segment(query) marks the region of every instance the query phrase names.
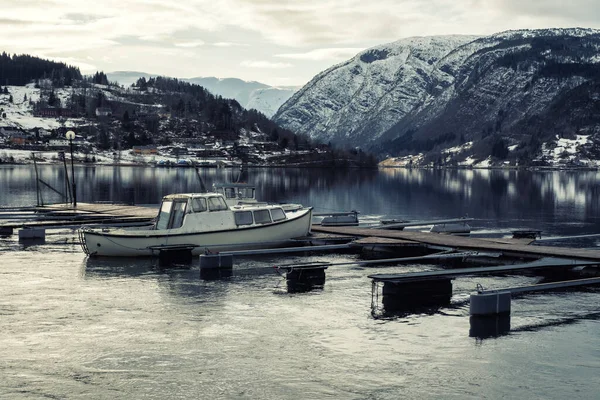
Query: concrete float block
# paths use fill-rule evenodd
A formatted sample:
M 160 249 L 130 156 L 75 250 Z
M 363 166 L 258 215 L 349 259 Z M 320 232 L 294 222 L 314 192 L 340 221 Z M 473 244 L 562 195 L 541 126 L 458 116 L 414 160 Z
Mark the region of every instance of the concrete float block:
M 23 241 L 38 240 L 45 240 L 45 229 L 43 228 L 24 228 L 19 230 L 18 235 L 19 233 L 19 242 Z
M 192 248 L 186 248 L 184 249 L 164 249 L 159 251 L 159 266 L 164 267 L 175 265 L 188 265 L 192 263 L 193 259 L 192 252 Z
M 204 280 L 216 280 L 233 277 L 233 255 L 229 254 L 202 254 L 200 257 L 200 278 Z
M 475 316 L 506 314 L 510 314 L 511 308 L 511 293 L 507 290 L 502 292 L 480 293 L 470 295 L 470 315 Z
M 200 269 L 233 269 L 233 254 L 200 254 Z

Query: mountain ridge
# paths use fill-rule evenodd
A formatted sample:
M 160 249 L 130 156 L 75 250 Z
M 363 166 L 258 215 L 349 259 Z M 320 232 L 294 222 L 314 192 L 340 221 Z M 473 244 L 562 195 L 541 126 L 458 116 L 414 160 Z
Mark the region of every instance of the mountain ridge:
M 291 86 L 272 86 L 256 81 L 247 81 L 237 78 L 194 77 L 192 78 L 178 78 L 182 81 L 196 84 L 204 87 L 213 94 L 226 98 L 234 99 L 239 102 L 242 107 L 249 109 L 253 108 L 269 117 L 273 116 L 281 104 L 287 100 L 297 89 L 297 87 Z M 114 71 L 106 74 L 110 82 L 117 82 L 125 86 L 130 86 L 142 77 L 147 79 L 161 75 L 136 71 Z
M 512 162 L 543 159 L 543 142 L 552 147 L 555 140 L 552 129 L 545 121 L 552 119 L 548 112 L 558 113 L 571 122 L 560 121 L 561 135 L 587 134 L 592 147 L 597 139 L 593 112 L 579 106 L 580 116 L 571 116 L 563 96 L 589 82 L 600 80 L 600 31 L 586 28 L 557 28 L 555 29 L 506 31 L 483 37 L 463 36 L 443 36 L 410 38 L 374 47 L 320 73 L 281 106 L 274 118 L 281 125 L 322 141 L 355 146 L 384 155 L 395 156 L 436 153 L 429 157 L 423 157 L 423 163 L 431 163 L 431 158 L 443 158 L 443 163 L 462 163 L 469 157 L 483 161 L 490 157 L 494 142 L 504 141 L 505 147 L 514 146 L 507 157 Z M 441 157 L 443 150 L 466 144 L 469 140 L 475 144 L 461 154 Z M 597 93 L 587 93 L 582 86 L 576 93 L 593 98 Z

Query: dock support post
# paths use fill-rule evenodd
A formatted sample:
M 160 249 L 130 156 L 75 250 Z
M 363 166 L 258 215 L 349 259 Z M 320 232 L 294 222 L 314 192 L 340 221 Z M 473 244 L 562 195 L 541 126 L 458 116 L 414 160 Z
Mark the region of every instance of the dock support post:
M 18 233 L 19 233 L 19 242 L 27 241 L 32 240 L 45 241 L 45 228 L 33 228 L 25 227 L 27 228 L 20 229 Z
M 200 254 L 200 278 L 207 280 L 211 280 L 231 277 L 233 274 L 233 254 Z
M 167 267 L 175 265 L 187 265 L 191 264 L 193 259 L 192 254 L 192 248 L 185 248 L 183 249 L 161 249 L 159 252 L 159 267 Z
M 293 293 L 306 292 L 316 288 L 322 288 L 324 285 L 326 276 L 325 271 L 328 267 L 327 265 L 316 265 L 312 266 L 290 268 L 286 274 L 286 280 L 288 292 Z
M 499 291 L 501 292 L 483 293 L 472 294 L 470 297 L 470 314 L 473 316 L 500 315 L 504 314 L 506 315 L 510 314 L 511 308 L 511 291 Z

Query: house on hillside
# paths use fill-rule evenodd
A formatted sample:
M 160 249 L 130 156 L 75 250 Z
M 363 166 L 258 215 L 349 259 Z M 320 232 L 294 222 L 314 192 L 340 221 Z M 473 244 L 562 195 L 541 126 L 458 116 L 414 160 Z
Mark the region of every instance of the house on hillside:
M 44 139 L 49 138 L 52 134 L 52 132 L 43 128 L 37 128 L 37 135 L 40 139 Z
M 144 146 L 133 146 L 132 151 L 133 154 L 142 155 L 154 155 L 158 153 L 157 148 L 155 145 L 146 145 Z
M 36 141 L 28 134 L 23 132 L 17 131 L 10 135 L 9 142 L 10 144 L 18 146 L 33 144 Z
M 112 116 L 112 112 L 111 108 L 107 107 L 98 107 L 97 109 L 96 107 L 95 113 L 97 117 L 108 117 Z
M 61 118 L 59 117 L 69 118 L 73 117 L 73 113 L 70 109 L 58 107 L 44 107 L 46 108 L 41 108 L 36 111 L 35 115 L 39 117 L 50 118 Z
M 62 138 L 58 139 L 50 139 L 48 145 L 53 148 L 67 148 L 69 145 L 69 141 L 65 138 Z

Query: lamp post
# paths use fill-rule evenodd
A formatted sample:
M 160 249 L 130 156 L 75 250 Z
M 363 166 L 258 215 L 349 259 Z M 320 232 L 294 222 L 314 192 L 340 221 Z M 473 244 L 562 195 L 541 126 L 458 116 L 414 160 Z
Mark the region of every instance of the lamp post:
M 69 141 L 70 147 L 71 160 L 72 178 L 72 190 L 73 206 L 76 207 L 77 205 L 76 187 L 75 180 L 74 172 L 73 147 L 73 139 L 74 141 L 76 135 L 74 134 L 76 133 L 71 130 L 70 130 L 66 132 L 66 137 Z

